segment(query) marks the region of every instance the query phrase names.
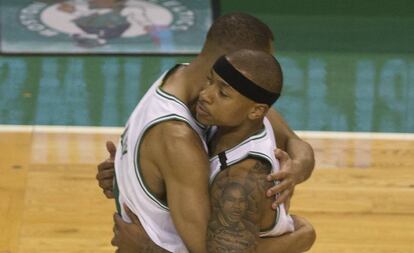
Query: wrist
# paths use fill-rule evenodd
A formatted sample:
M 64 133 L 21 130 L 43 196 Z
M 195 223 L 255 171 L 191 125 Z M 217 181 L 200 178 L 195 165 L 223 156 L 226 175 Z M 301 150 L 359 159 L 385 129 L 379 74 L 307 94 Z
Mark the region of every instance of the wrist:
M 301 161 L 300 160 L 292 159 L 292 172 L 294 176 L 295 181 L 295 185 L 301 183 L 306 180 L 306 176 L 304 174 L 303 165 Z

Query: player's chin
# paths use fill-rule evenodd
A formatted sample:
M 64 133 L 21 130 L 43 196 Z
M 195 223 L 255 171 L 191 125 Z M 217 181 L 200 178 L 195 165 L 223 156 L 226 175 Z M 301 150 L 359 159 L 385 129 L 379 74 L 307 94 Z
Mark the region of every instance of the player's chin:
M 204 125 L 213 125 L 213 123 L 211 119 L 206 115 L 197 113 L 196 116 L 197 121 Z

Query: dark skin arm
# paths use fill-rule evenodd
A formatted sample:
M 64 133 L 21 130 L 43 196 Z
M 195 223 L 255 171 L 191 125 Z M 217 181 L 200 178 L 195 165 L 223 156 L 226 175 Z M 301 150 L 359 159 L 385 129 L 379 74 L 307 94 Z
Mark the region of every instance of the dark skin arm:
M 175 226 L 179 235 L 189 250 L 194 253 L 202 252 L 206 252 L 205 239 L 209 214 L 208 177 L 209 171 L 208 158 L 199 136 L 185 123 L 171 121 L 155 126 L 153 135 L 158 139 L 158 142 L 152 141 L 155 146 L 147 155 L 154 155 L 152 160 L 160 168 L 165 184 L 169 210 Z M 163 159 L 160 159 L 158 154 L 162 154 Z
M 153 171 L 159 171 L 162 179 L 162 186 L 166 189 L 160 188 L 160 184 L 155 184 L 151 181 L 149 176 L 147 181 L 149 189 L 157 193 L 159 198 L 167 200 L 169 211 L 177 231 L 189 251 L 196 253 L 202 253 L 206 252 L 205 240 L 210 207 L 208 193 L 208 177 L 209 169 L 208 158 L 199 136 L 185 123 L 179 121 L 169 121 L 160 123 L 148 130 L 142 141 L 142 147 L 139 153 L 140 163 Z M 128 229 L 131 226 L 123 226 L 126 230 L 122 233 L 125 237 L 119 237 L 120 243 L 114 242 L 114 244 L 119 244 L 120 249 L 137 247 L 142 243 L 146 243 L 146 252 L 150 249 L 154 251 L 159 250 L 150 240 L 143 240 L 137 244 L 131 241 L 128 245 L 126 242 L 134 238 L 129 234 L 140 231 Z M 143 167 L 142 172 L 144 176 L 147 171 Z M 119 226 L 117 232 L 123 227 Z
M 159 169 L 163 179 L 167 196 L 169 210 L 178 233 L 188 249 L 192 252 L 196 253 L 201 252 L 206 252 L 205 241 L 209 213 L 208 178 L 209 169 L 208 158 L 199 136 L 185 123 L 177 121 L 163 122 L 150 129 L 146 135 L 143 142 L 143 149 L 140 153 L 144 154 L 146 160 L 156 165 Z M 105 190 L 112 190 L 111 167 L 110 157 L 109 161 L 102 162 L 98 167 L 98 173 L 97 177 L 101 187 Z M 162 154 L 163 159 L 160 159 L 160 154 Z M 131 231 L 127 231 L 123 234 L 127 234 Z M 156 246 L 151 242 L 154 247 Z
M 277 180 L 281 182 L 278 185 L 268 189 L 266 193 L 268 197 L 274 196 L 278 193 L 280 194 L 272 207 L 276 208 L 278 204 L 285 203 L 286 208 L 289 208 L 290 199 L 293 194 L 296 185 L 308 179 L 312 174 L 315 163 L 313 149 L 309 144 L 301 139 L 292 131 L 279 113 L 272 108 L 268 112 L 267 117 L 272 125 L 277 142 L 278 149 L 275 152 L 275 156 L 280 160 L 280 171 L 269 175 L 267 179 L 270 181 Z
M 147 235 L 142 227 L 140 222 L 137 216 L 124 204 L 124 208 L 132 223 L 127 223 L 123 221 L 119 214 L 115 213 L 113 217 L 114 219 L 114 236 L 111 242 L 112 245 L 117 247 L 116 253 L 135 253 L 139 252 L 154 253 L 168 253 L 168 251 L 154 244 L 151 240 Z
M 307 251 L 311 248 L 314 243 L 316 239 L 316 233 L 312 225 L 304 218 L 293 215 L 291 215 L 294 221 L 295 231 L 291 233 L 287 233 L 281 236 L 270 238 L 260 238 L 257 251 L 260 252 L 283 253 L 299 253 Z

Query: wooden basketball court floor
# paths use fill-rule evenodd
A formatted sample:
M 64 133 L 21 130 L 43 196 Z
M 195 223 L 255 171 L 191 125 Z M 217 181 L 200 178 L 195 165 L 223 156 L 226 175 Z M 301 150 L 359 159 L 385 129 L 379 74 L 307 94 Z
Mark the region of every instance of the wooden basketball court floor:
M 113 201 L 105 199 L 95 180 L 96 164 L 106 158 L 105 140 L 117 141 L 121 128 L 82 128 L 22 126 L 2 126 L 0 132 L 0 253 L 52 253 L 115 252 L 109 243 L 112 235 L 112 215 L 114 211 Z M 313 145 L 316 153 L 317 165 L 311 179 L 297 187 L 290 212 L 306 217 L 314 226 L 317 232 L 317 240 L 310 253 L 365 253 L 414 252 L 414 134 L 381 134 L 321 133 L 299 132 L 299 134 Z

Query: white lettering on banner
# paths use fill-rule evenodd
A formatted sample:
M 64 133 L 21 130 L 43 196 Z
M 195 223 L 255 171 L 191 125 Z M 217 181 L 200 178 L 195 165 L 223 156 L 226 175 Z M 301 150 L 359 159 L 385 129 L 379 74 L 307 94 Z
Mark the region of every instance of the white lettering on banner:
M 379 117 L 380 123 L 379 129 L 397 129 L 405 125 L 405 115 L 402 114 L 407 109 L 406 107 L 408 88 L 408 67 L 406 62 L 401 59 L 393 59 L 385 62 L 384 66 L 382 68 L 380 76 L 380 81 L 378 89 L 378 97 L 385 107 L 386 108 L 381 108 L 381 117 Z
M 354 97 L 355 95 L 355 128 L 359 131 L 369 131 L 372 129 L 373 121 L 374 110 L 375 92 L 374 85 L 375 87 L 375 66 L 373 60 L 359 60 L 356 65 L 356 83 Z
M 27 27 L 28 30 L 36 32 L 44 36 L 50 37 L 54 36 L 58 34 L 58 32 L 48 28 L 42 24 L 38 17 L 40 13 L 47 5 L 46 3 L 36 2 L 32 4 L 21 10 L 19 17 L 21 24 L 22 24 Z
M 306 88 L 305 83 L 304 70 L 299 67 L 296 60 L 290 57 L 279 57 L 279 63 L 283 66 L 284 78 L 284 85 L 281 98 L 275 105 L 275 108 L 279 111 L 284 111 L 283 115 L 287 122 L 294 123 L 296 129 L 306 129 L 306 126 L 308 118 L 306 111 L 305 112 L 307 99 L 303 99 L 306 97 Z
M 307 115 L 313 120 L 307 120 L 308 128 L 313 130 L 318 129 L 323 129 L 327 128 L 329 124 L 328 124 L 326 116 L 328 113 L 325 111 L 320 111 L 329 109 L 325 102 L 325 98 L 327 97 L 326 74 L 326 63 L 320 59 L 316 58 L 310 58 L 308 65 L 308 90 L 307 88 L 308 94 L 308 110 Z
M 195 16 L 194 12 L 188 9 L 188 8 L 178 1 L 166 1 L 162 3 L 158 3 L 160 4 L 165 7 L 166 7 L 175 14 L 177 18 L 171 26 L 171 30 L 176 31 L 185 31 L 195 24 Z

